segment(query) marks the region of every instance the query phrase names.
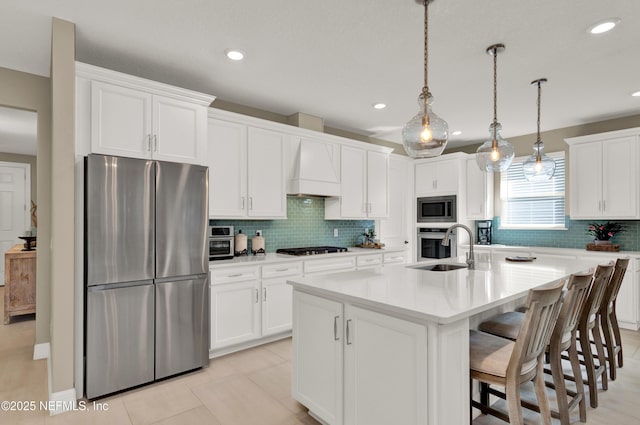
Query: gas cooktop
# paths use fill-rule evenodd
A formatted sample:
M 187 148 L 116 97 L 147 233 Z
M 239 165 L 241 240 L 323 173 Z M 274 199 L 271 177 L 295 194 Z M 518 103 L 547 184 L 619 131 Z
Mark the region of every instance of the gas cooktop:
M 277 249 L 276 253 L 281 254 L 294 255 L 299 256 L 332 253 L 345 252 L 349 251 L 345 247 L 323 246 L 319 246 L 317 247 L 286 248 Z

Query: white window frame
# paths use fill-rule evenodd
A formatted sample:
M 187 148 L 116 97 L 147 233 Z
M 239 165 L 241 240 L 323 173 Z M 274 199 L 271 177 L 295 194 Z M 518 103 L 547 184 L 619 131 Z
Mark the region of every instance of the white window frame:
M 562 224 L 551 225 L 543 224 L 530 224 L 526 225 L 522 224 L 504 224 L 501 217 L 499 229 L 518 230 L 567 230 L 565 219 Z M 506 184 L 508 173 L 505 172 L 500 175 L 500 195 L 501 209 L 502 215 L 507 210 L 505 207 L 507 193 Z M 566 159 L 564 151 L 555 152 L 547 153 L 548 156 L 555 160 L 562 159 L 565 164 L 565 187 L 562 195 L 565 200 L 565 212 L 562 217 L 566 217 L 566 188 L 567 166 Z M 524 163 L 529 156 L 515 157 L 512 163 Z M 559 192 L 546 194 L 548 195 L 558 196 Z

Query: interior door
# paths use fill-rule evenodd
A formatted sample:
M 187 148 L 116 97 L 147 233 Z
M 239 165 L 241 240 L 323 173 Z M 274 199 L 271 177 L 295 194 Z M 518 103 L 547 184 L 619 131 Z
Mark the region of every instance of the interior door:
M 18 236 L 23 235 L 25 230 L 30 229 L 29 210 L 27 207 L 27 201 L 30 197 L 30 189 L 27 183 L 28 172 L 29 165 L 23 164 L 2 162 L 0 165 L 0 254 L 4 257 L 4 252 L 16 244 L 21 242 Z M 0 286 L 4 286 L 4 258 L 0 260 Z

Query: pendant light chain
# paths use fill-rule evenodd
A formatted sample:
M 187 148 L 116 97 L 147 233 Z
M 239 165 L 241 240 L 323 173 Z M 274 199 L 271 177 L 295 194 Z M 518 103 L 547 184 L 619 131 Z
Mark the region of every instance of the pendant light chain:
M 424 6 L 425 10 L 424 17 L 424 85 L 422 90 L 422 94 L 424 97 L 425 106 L 426 105 L 429 92 L 428 83 L 428 4 L 430 0 L 424 0 Z
M 494 73 L 493 78 L 494 88 L 493 95 L 494 103 L 493 132 L 493 140 L 497 143 L 496 139 L 497 125 L 497 57 L 498 49 L 495 45 L 493 49 L 494 69 Z

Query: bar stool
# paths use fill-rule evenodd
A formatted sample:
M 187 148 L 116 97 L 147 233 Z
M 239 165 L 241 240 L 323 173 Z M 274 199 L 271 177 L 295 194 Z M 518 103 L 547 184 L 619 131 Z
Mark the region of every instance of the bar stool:
M 551 369 L 544 371 L 552 374 L 553 384 L 546 385 L 555 388 L 558 406 L 558 411 L 551 410 L 552 417 L 559 418 L 562 425 L 570 425 L 570 412 L 577 406 L 579 407 L 580 421 L 586 422 L 586 407 L 584 390 L 576 344 L 576 332 L 578 319 L 588 295 L 593 277 L 592 273 L 571 275 L 567 284 L 567 289 L 558 318 L 546 350 L 549 356 Z M 525 313 L 517 311 L 502 314 L 492 318 L 480 324 L 479 330 L 514 340 L 525 317 Z M 566 389 L 565 379 L 561 363 L 564 350 L 568 352 L 576 384 L 576 392 Z M 522 402 L 523 406 L 533 410 L 539 411 L 539 407 L 530 403 Z
M 488 413 L 514 424 L 523 425 L 523 419 L 521 407 L 520 384 L 533 380 L 542 419 L 545 425 L 551 425 L 551 416 L 544 386 L 543 371 L 544 350 L 547 345 L 559 313 L 563 282 L 541 288 L 530 290 L 526 301 L 527 309 L 515 342 L 480 331 L 470 330 L 470 379 L 481 382 L 481 402 L 471 399 L 471 406 L 479 409 L 484 413 Z M 497 385 L 505 388 L 505 396 L 508 406 L 508 415 L 489 407 L 489 385 Z
M 616 300 L 630 260 L 628 258 L 618 258 L 616 261 L 613 275 L 604 295 L 598 315 L 604 338 L 604 342 L 607 353 L 606 359 L 609 371 L 609 376 L 611 380 L 616 380 L 616 367 L 623 367 L 623 361 L 622 343 L 616 313 Z
M 580 346 L 579 354 L 583 356 L 583 363 L 585 366 L 587 377 L 586 383 L 589 391 L 590 406 L 594 408 L 598 407 L 597 394 L 597 379 L 601 377 L 603 390 L 607 390 L 608 386 L 604 350 L 600 328 L 599 320 L 597 320 L 597 314 L 600 308 L 606 289 L 610 283 L 614 268 L 613 264 L 608 265 L 598 265 L 590 291 L 582 312 L 578 321 L 578 331 Z M 596 368 L 594 356 L 591 347 L 592 340 L 595 346 L 598 358 L 598 364 Z M 590 334 L 593 334 L 593 339 L 590 338 Z

